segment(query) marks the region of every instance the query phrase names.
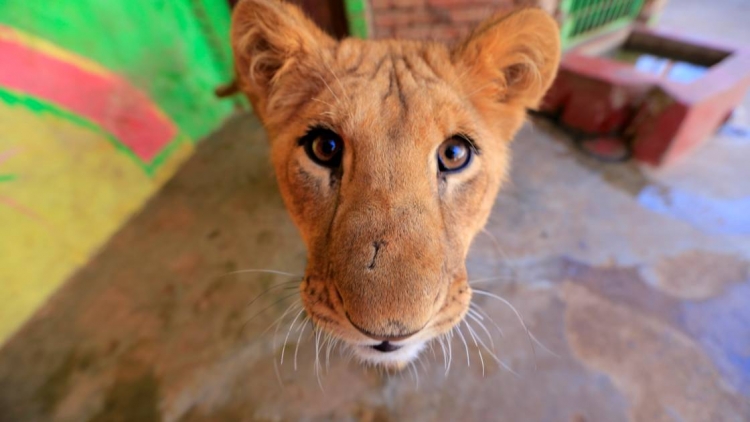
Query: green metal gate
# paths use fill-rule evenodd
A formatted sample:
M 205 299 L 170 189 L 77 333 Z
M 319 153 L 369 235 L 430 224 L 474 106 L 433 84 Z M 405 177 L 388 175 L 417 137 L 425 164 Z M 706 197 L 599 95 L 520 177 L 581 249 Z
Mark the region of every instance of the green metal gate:
M 564 48 L 569 48 L 603 33 L 614 31 L 630 24 L 637 19 L 645 0 L 563 0 L 560 5 L 560 10 L 563 14 L 562 19 L 561 35 Z

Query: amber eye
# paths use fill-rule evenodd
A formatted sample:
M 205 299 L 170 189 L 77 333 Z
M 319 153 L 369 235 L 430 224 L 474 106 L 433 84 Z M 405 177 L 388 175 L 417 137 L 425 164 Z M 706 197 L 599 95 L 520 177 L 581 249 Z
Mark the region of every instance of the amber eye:
M 326 167 L 333 168 L 340 165 L 343 149 L 343 142 L 340 136 L 330 130 L 322 128 L 314 128 L 307 133 L 300 141 L 310 159 L 319 165 Z
M 438 149 L 438 160 L 439 170 L 444 173 L 457 172 L 467 167 L 471 160 L 473 148 L 469 141 L 460 136 L 454 136 L 444 141 Z

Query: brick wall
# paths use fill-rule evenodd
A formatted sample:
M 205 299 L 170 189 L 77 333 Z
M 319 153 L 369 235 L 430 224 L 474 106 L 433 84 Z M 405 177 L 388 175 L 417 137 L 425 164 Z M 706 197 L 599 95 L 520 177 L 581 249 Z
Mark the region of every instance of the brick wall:
M 376 38 L 387 38 L 394 37 L 412 39 L 431 39 L 450 42 L 456 40 L 469 32 L 476 24 L 498 11 L 511 9 L 518 6 L 539 6 L 552 13 L 556 11 L 559 0 L 369 0 L 372 20 L 372 36 Z

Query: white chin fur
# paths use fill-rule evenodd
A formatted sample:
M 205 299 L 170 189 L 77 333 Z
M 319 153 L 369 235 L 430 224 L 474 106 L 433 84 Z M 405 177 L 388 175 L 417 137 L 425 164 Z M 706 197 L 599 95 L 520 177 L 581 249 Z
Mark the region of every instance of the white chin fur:
M 375 350 L 368 346 L 356 345 L 351 346 L 355 356 L 364 363 L 391 367 L 392 366 L 397 367 L 407 364 L 417 358 L 420 352 L 424 349 L 426 342 L 422 341 L 402 345 L 400 349 L 390 352 L 382 352 Z

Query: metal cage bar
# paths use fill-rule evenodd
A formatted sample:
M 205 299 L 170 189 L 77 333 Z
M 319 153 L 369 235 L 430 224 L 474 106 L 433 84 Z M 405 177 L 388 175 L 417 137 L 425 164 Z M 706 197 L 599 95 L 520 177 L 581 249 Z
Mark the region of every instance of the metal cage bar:
M 563 0 L 560 6 L 563 16 L 563 21 L 561 32 L 564 48 L 568 48 L 600 34 L 616 30 L 635 21 L 643 6 L 644 0 Z

